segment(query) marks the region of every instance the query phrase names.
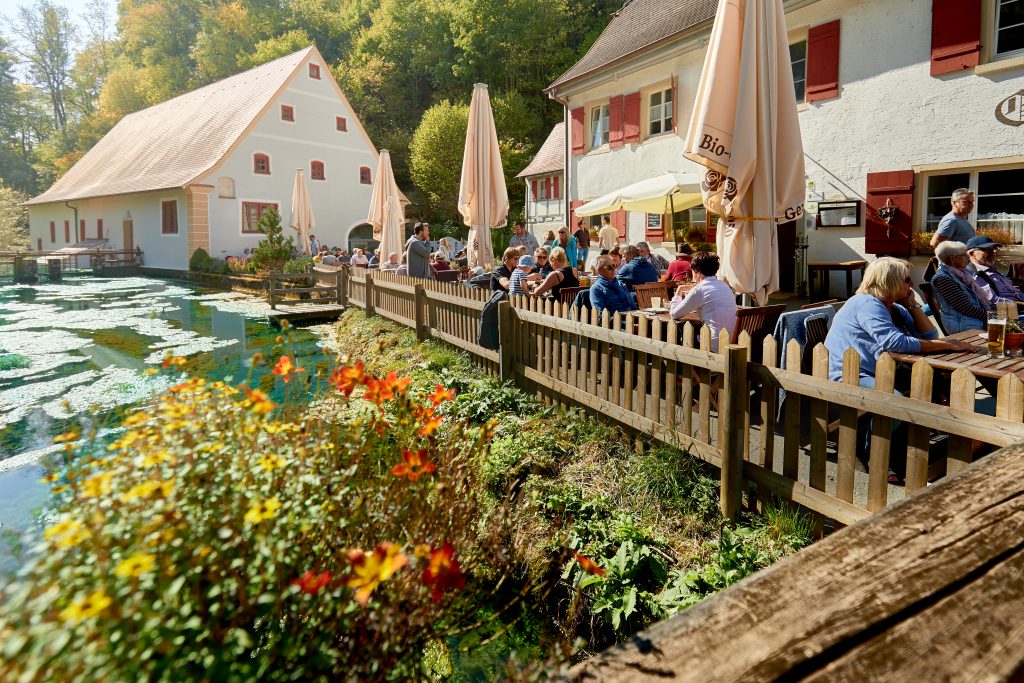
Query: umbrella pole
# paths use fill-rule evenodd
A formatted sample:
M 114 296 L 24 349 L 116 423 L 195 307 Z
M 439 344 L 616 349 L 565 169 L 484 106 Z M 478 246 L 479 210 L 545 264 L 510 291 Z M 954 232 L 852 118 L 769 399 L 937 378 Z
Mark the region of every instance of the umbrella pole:
M 673 234 L 673 239 L 676 252 L 680 251 L 678 238 L 674 226 L 674 200 L 671 194 L 668 197 L 668 201 L 670 210 L 669 215 L 669 227 Z

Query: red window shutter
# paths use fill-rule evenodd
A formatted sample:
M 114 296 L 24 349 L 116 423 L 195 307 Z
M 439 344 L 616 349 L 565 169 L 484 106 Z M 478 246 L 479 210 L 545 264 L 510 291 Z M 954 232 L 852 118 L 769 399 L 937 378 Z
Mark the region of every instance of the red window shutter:
M 571 230 L 575 231 L 575 228 L 577 220 L 575 213 L 575 209 L 582 205 L 584 202 L 580 200 L 574 200 L 570 202 L 570 215 L 569 226 Z
M 668 214 L 658 214 L 660 218 L 658 227 L 651 227 L 651 216 L 656 214 L 645 214 L 645 219 L 646 223 L 645 230 L 645 239 L 649 242 L 660 242 L 664 241 L 664 227 L 667 223 Z
M 534 202 L 537 200 L 538 191 L 538 181 L 534 179 L 531 183 L 531 198 Z
M 835 21 L 811 28 L 808 33 L 807 52 L 806 96 L 807 102 L 816 101 L 838 96 L 839 92 L 840 20 Z
M 911 253 L 911 238 L 913 230 L 913 203 L 914 173 L 912 169 L 903 171 L 877 172 L 867 174 L 867 200 L 865 224 L 866 253 L 907 256 Z M 877 217 L 877 210 L 886 204 L 887 199 L 891 199 L 898 210 L 895 219 L 888 225 Z
M 97 219 L 97 238 L 102 240 L 103 236 L 103 219 Z
M 624 98 L 620 95 L 611 98 L 609 108 L 609 144 L 610 148 L 615 148 L 623 146 L 624 130 L 623 103 Z
M 552 180 L 550 176 L 545 179 L 545 198 L 550 200 L 553 196 L 551 191 L 552 189 Z
M 71 242 L 70 224 L 68 220 L 64 220 L 64 224 L 65 242 L 70 244 Z
M 979 64 L 981 31 L 981 0 L 932 0 L 931 75 L 935 76 L 972 68 Z
M 671 81 L 672 103 L 672 127 L 674 133 L 678 133 L 678 82 L 673 74 Z
M 37 251 L 42 252 L 43 250 L 43 242 L 42 238 L 37 238 Z
M 581 107 L 571 111 L 571 141 L 573 154 L 583 154 L 585 150 L 584 121 L 585 113 L 585 109 Z
M 611 213 L 610 216 L 612 225 L 618 229 L 620 239 L 624 239 L 626 237 L 627 225 L 627 212 L 624 210 L 620 210 Z
M 552 198 L 560 198 L 560 190 L 559 186 L 560 178 L 556 175 L 553 179 L 553 191 Z
M 80 219 L 79 227 L 80 241 L 85 241 L 87 237 L 86 236 L 86 224 L 85 219 Z
M 347 121 L 345 117 L 337 116 L 336 119 L 336 129 L 341 132 L 347 132 Z
M 54 220 L 49 222 L 50 234 L 50 242 L 55 244 L 56 238 L 56 229 Z
M 624 97 L 623 112 L 623 139 L 624 143 L 634 143 L 640 141 L 641 94 L 638 92 L 629 94 Z

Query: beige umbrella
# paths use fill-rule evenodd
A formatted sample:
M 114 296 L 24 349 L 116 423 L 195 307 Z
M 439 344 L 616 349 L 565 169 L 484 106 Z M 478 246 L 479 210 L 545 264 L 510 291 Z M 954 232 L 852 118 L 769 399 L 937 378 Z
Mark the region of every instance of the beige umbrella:
M 304 171 L 300 168 L 296 169 L 291 208 L 290 226 L 298 233 L 299 243 L 302 253 L 310 254 L 310 243 L 309 236 L 315 225 L 315 221 L 307 187 L 304 178 Z
M 405 220 L 401 193 L 395 180 L 388 150 L 381 150 L 376 174 L 371 194 L 371 200 L 367 222 L 371 224 L 374 238 L 380 241 L 381 262 L 383 263 L 391 252 L 401 253 L 404 249 L 404 226 Z
M 718 224 L 717 245 L 722 261 L 721 275 L 736 291 L 752 295 L 759 304 L 765 304 L 770 293 L 778 289 L 777 222 L 791 221 L 803 215 L 804 187 L 804 163 L 784 14 L 781 0 L 720 0 L 688 131 L 684 156 L 708 168 L 701 186 L 705 208 L 722 217 Z
M 467 248 L 470 266 L 489 266 L 494 258 L 491 242 L 490 229 L 506 225 L 509 203 L 496 132 L 486 84 L 477 83 L 474 87 L 469 116 L 458 202 L 458 208 L 464 219 L 464 223 L 471 228 Z

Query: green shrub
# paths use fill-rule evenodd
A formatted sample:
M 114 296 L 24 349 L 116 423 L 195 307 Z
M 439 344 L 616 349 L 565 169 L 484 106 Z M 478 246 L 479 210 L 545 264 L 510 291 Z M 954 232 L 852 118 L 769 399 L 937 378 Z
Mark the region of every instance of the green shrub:
M 311 272 L 313 265 L 313 261 L 311 257 L 305 256 L 302 256 L 288 260 L 283 267 L 283 272 L 291 274 L 301 274 Z
M 348 421 L 324 421 L 290 399 L 276 407 L 262 391 L 193 378 L 176 385 L 154 405 L 130 415 L 110 445 L 88 436 L 76 452 L 69 445 L 52 476 L 58 521 L 47 528 L 17 580 L 0 589 L 0 680 L 307 680 L 417 678 L 424 648 L 474 619 L 470 608 L 484 599 L 481 581 L 500 581 L 510 561 L 500 549 L 505 512 L 480 507 L 481 489 L 470 455 L 487 452 L 490 431 L 434 414 L 447 394 L 409 396 L 409 379 L 369 377 L 358 364 L 335 369 L 329 381 L 350 400 L 332 392 L 322 400 L 364 403 L 370 410 Z M 310 375 L 282 356 L 270 377 L 286 383 L 286 398 Z
M 189 264 L 189 270 L 195 272 L 208 272 L 208 264 L 211 258 L 204 248 L 197 248 L 190 257 Z

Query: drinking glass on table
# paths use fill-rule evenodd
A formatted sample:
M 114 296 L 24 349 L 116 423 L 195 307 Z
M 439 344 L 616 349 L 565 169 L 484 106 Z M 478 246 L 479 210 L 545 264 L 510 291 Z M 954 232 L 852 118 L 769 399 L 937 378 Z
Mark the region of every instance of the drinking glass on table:
M 1005 357 L 1005 340 L 1007 325 L 1006 309 L 998 306 L 997 309 L 988 312 L 987 333 L 987 349 L 990 357 Z

